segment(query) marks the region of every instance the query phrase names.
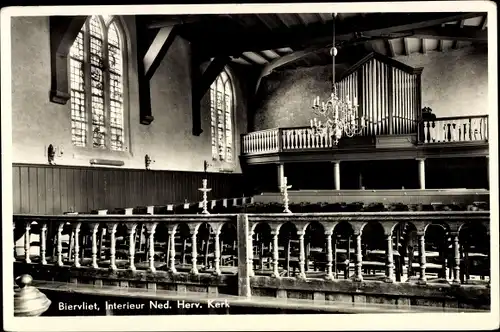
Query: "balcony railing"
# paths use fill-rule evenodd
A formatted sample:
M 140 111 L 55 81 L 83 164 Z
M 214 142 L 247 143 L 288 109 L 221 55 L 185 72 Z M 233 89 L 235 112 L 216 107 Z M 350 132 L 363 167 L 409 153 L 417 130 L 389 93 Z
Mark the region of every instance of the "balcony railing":
M 456 142 L 481 141 L 488 141 L 488 115 L 483 115 L 481 116 L 470 116 L 456 117 L 436 118 L 438 119 L 423 122 L 423 129 L 424 134 L 423 141 L 424 144 Z
M 454 292 L 460 295 L 460 301 L 481 307 L 489 305 L 490 256 L 489 245 L 489 211 L 416 211 L 412 212 L 364 212 L 277 214 L 159 215 L 68 215 L 60 216 L 14 215 L 14 257 L 16 274 L 31 273 L 35 279 L 77 283 L 110 284 L 126 287 L 146 287 L 153 290 L 169 284 L 169 289 L 184 293 L 193 287 L 214 293 L 237 295 L 247 297 L 260 296 L 270 289 L 274 289 L 276 297 L 290 298 L 299 291 L 311 294 L 311 299 L 321 292 L 323 301 L 333 293 L 351 299 L 358 282 L 364 281 L 363 296 L 383 296 L 388 293 L 399 292 L 406 302 L 409 297 L 432 298 L 440 307 L 444 298 L 452 299 Z M 476 303 L 480 296 L 482 303 Z
M 276 128 L 253 132 L 242 135 L 242 150 L 243 154 L 261 154 L 274 153 L 286 151 L 303 150 L 331 149 L 334 145 L 332 137 L 326 136 L 321 137 L 313 135 L 309 127 L 294 127 L 292 128 Z M 423 144 L 448 143 L 457 142 L 488 142 L 488 115 L 481 116 L 448 117 L 431 120 L 423 121 L 420 126 L 420 136 L 419 141 Z

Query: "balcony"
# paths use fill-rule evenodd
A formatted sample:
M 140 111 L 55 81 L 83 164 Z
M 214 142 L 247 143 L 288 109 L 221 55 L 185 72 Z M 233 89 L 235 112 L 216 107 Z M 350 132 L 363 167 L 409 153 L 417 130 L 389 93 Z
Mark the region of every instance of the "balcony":
M 365 131 L 370 133 L 351 138 L 342 138 L 336 146 L 331 137 L 325 136 L 320 137 L 313 135 L 309 127 L 276 128 L 253 132 L 242 135 L 242 155 L 250 163 L 281 161 L 305 161 L 304 155 L 311 161 L 328 161 L 343 158 L 350 160 L 398 159 L 474 156 L 488 156 L 488 115 L 474 116 L 446 117 L 423 121 L 418 124 L 418 133 L 409 131 L 396 134 L 376 135 L 376 123 L 371 124 L 373 130 Z M 392 127 L 397 128 L 396 122 Z M 397 122 L 396 118 L 392 121 Z

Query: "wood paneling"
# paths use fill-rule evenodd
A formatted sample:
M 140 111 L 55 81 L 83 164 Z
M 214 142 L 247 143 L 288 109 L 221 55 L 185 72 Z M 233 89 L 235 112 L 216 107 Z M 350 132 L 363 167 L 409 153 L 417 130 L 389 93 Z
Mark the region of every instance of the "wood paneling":
M 98 209 L 110 209 L 151 205 L 160 205 L 182 203 L 186 200 L 192 202 L 201 200 L 201 194 L 199 190 L 204 174 L 195 172 L 145 170 L 78 167 L 50 165 L 13 164 L 13 208 L 15 213 L 60 214 L 68 211 L 87 212 Z M 240 197 L 244 192 L 243 174 L 207 173 L 209 187 L 213 188 L 209 195 L 209 199 L 216 199 L 228 197 Z

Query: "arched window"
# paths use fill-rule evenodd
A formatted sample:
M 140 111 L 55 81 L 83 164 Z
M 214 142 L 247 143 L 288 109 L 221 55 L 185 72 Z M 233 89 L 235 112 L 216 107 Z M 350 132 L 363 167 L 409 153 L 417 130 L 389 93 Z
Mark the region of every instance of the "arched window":
M 232 162 L 233 158 L 233 126 L 232 122 L 233 116 L 233 88 L 227 71 L 223 71 L 212 84 L 210 90 L 211 121 L 212 155 L 213 159 L 228 162 Z
M 89 147 L 119 151 L 123 150 L 125 145 L 124 106 L 123 102 L 124 44 L 123 36 L 113 17 L 91 16 L 85 23 L 74 42 L 70 50 L 71 115 L 72 141 L 75 146 Z

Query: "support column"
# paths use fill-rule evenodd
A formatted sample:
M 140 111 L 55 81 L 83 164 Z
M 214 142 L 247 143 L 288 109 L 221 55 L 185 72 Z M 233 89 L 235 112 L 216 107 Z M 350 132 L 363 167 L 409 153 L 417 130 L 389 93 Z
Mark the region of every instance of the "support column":
M 177 271 L 175 265 L 175 258 L 176 254 L 175 245 L 175 229 L 169 229 L 169 233 L 170 249 L 170 261 L 170 265 L 169 269 L 171 273 L 177 273 Z
M 193 229 L 192 232 L 192 245 L 191 243 L 192 251 L 192 264 L 191 273 L 194 275 L 198 275 L 197 262 L 197 234 L 198 230 L 197 229 Z
M 277 165 L 277 169 L 278 175 L 277 173 L 278 179 L 278 187 L 280 188 L 282 186 L 284 177 L 285 177 L 284 167 L 284 163 L 280 163 Z
M 354 281 L 359 281 L 359 282 L 363 281 L 362 270 L 362 258 L 361 237 L 361 231 L 359 232 L 354 234 L 356 241 L 356 255 L 355 270 Z M 350 267 L 347 267 L 347 272 L 349 268 Z
M 64 226 L 64 222 L 61 222 L 58 227 L 57 232 L 57 265 L 59 266 L 63 266 L 62 255 L 62 231 Z M 69 253 L 69 257 L 71 254 L 72 253 Z
M 305 268 L 305 245 L 304 240 L 305 232 L 301 231 L 299 233 L 298 231 L 299 241 L 299 269 L 300 269 L 298 277 L 300 279 L 306 279 Z
M 28 221 L 25 225 L 25 244 L 24 248 L 25 254 L 25 262 L 27 263 L 31 263 L 30 254 L 30 233 L 31 223 L 29 222 Z
M 395 268 L 393 254 L 393 248 L 392 235 L 390 234 L 386 236 L 387 245 L 386 256 L 387 263 L 386 268 L 386 277 L 385 282 L 387 282 L 391 283 L 395 281 L 394 268 Z
M 278 271 L 279 258 L 278 241 L 279 231 L 272 231 L 271 234 L 273 237 L 273 270 L 272 277 L 277 278 L 279 278 L 279 269 Z
M 425 158 L 417 158 L 418 164 L 419 183 L 419 189 L 424 190 L 425 188 Z
M 137 224 L 127 224 L 127 229 L 129 237 L 129 270 L 134 271 L 136 270 L 135 263 L 134 264 L 135 258 L 135 230 L 137 226 Z
M 108 224 L 108 231 L 110 235 L 110 270 L 117 270 L 116 261 L 116 231 L 118 226 L 117 222 L 112 224 Z
M 75 267 L 79 267 L 81 266 L 80 263 L 79 253 L 80 249 L 79 240 L 79 235 L 81 223 L 76 223 L 78 224 L 74 225 L 74 235 L 75 239 L 74 248 L 74 265 Z
M 418 282 L 420 284 L 426 284 L 426 264 L 425 243 L 425 234 L 423 231 L 422 233 L 418 233 L 418 240 L 419 244 L 418 248 L 419 252 L 420 268 L 420 274 Z
M 41 262 L 43 265 L 47 264 L 46 255 L 46 246 L 47 238 L 46 240 L 47 229 L 47 225 L 48 224 L 44 223 L 41 228 L 41 238 L 40 242 L 41 248 Z
M 335 190 L 340 190 L 340 161 L 335 161 L 333 162 L 334 166 L 334 186 Z
M 254 276 L 254 271 L 253 267 L 254 267 L 253 261 L 254 263 L 253 246 L 253 238 L 254 232 L 253 230 L 249 230 L 248 239 L 247 241 L 248 245 L 248 259 L 247 263 L 248 267 L 248 275 L 250 276 Z
M 327 265 L 327 270 L 325 278 L 327 280 L 332 280 L 334 279 L 333 275 L 332 266 L 333 257 L 332 246 L 332 231 L 329 231 L 325 232 L 327 244 L 327 262 L 326 267 Z
M 97 233 L 99 228 L 99 224 L 95 223 L 97 224 L 92 224 L 90 225 L 92 232 L 92 246 L 91 250 L 92 256 L 92 267 L 94 268 L 98 268 L 97 259 L 97 254 L 98 250 L 97 245 Z
M 459 236 L 459 232 L 455 232 L 451 234 L 453 237 L 454 260 L 453 273 L 453 284 L 455 284 L 459 285 L 460 283 L 460 257 Z
M 215 243 L 214 264 L 214 274 L 217 275 L 221 275 L 220 264 L 220 259 L 221 255 L 220 248 L 220 237 L 221 229 L 219 226 L 215 233 L 214 239 Z
M 156 226 L 156 224 L 148 224 L 146 229 L 147 231 L 148 240 L 149 252 L 149 266 L 148 270 L 153 273 L 157 271 L 156 270 L 154 262 L 155 248 L 154 241 L 154 237 Z

